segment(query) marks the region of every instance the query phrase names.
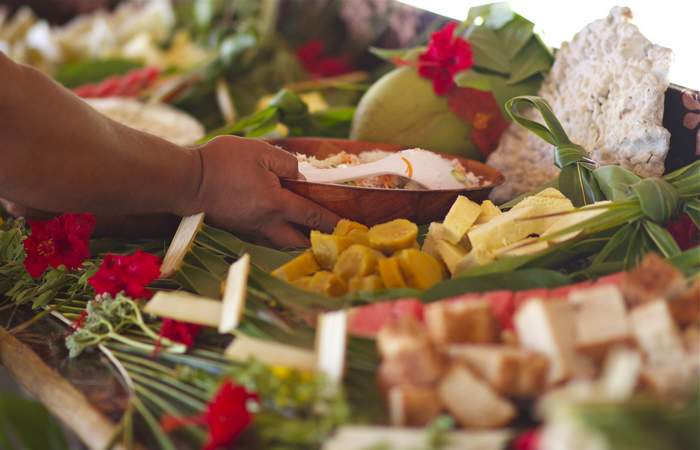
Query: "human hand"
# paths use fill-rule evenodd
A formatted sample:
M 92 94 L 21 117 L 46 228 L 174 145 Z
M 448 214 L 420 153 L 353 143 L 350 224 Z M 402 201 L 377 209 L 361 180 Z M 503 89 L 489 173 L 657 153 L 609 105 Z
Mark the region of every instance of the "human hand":
M 308 240 L 295 226 L 330 232 L 338 220 L 338 216 L 316 204 L 283 188 L 280 183 L 279 177 L 296 179 L 299 175 L 297 159 L 292 155 L 263 141 L 223 135 L 198 148 L 202 162 L 202 177 L 194 210 L 205 213 L 210 224 L 259 240 L 267 241 L 280 248 L 309 246 Z

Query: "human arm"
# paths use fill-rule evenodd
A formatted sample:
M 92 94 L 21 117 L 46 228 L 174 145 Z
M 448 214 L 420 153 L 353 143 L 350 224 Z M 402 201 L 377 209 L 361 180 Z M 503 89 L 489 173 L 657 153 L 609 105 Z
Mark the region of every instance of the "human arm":
M 278 177 L 298 177 L 296 158 L 262 141 L 231 137 L 219 138 L 196 149 L 183 148 L 162 139 L 121 125 L 101 115 L 71 93 L 40 73 L 28 67 L 16 64 L 0 53 L 0 192 L 0 197 L 32 209 L 54 212 L 81 211 L 102 215 L 166 213 L 182 216 L 204 211 L 212 224 L 235 232 L 264 238 L 278 246 L 304 245 L 307 241 L 292 225 L 329 230 L 338 217 L 315 204 L 281 188 Z

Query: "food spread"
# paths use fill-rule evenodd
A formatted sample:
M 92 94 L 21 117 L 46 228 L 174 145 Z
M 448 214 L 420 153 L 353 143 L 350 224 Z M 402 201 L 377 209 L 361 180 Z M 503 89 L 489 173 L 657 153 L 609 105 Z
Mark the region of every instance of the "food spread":
M 438 157 L 449 166 L 448 179 L 464 186 L 437 199 L 410 175 L 377 175 L 336 183 L 327 199 L 314 195 L 324 184 L 282 178 L 278 187 L 321 203 L 343 218 L 331 229 L 304 229 L 285 223 L 306 247 L 275 249 L 257 233 L 237 237 L 201 213 L 183 218 L 172 239 L 100 239 L 92 235 L 101 219 L 81 212 L 28 222 L 0 210 L 0 320 L 2 360 L 54 412 L 65 413 L 66 388 L 80 390 L 79 418 L 103 418 L 102 408 L 112 407 L 103 438 L 75 426 L 87 446 L 163 449 L 482 450 L 699 449 L 700 317 L 700 166 L 695 149 L 668 125 L 675 120 L 694 133 L 694 109 L 685 115 L 671 108 L 675 87 L 669 85 L 670 50 L 649 42 L 631 21 L 630 9 L 614 7 L 608 16 L 588 25 L 554 53 L 537 34 L 535 24 L 501 3 L 473 7 L 462 24 L 420 12 L 395 2 L 247 2 L 214 2 L 126 1 L 113 10 L 81 15 L 66 25 L 50 25 L 25 7 L 11 14 L 0 7 L 0 48 L 15 60 L 39 68 L 106 116 L 187 147 L 224 135 L 268 139 L 295 154 L 300 168 L 337 169 L 381 161 L 394 153 L 372 148 L 404 148 Z M 0 427 L 27 447 L 43 429 L 56 430 L 38 404 L 40 423 L 19 427 L 0 411 Z M 97 364 L 107 366 L 115 399 L 105 406 L 105 392 L 90 392 Z M 399 200 L 379 205 L 375 196 L 388 194 L 411 203 L 411 211 L 437 206 L 435 217 L 421 221 Z M 481 164 L 445 154 L 485 161 L 501 171 L 474 173 Z M 48 341 L 48 357 L 45 362 L 30 349 Z M 348 138 L 370 142 L 362 152 Z M 54 379 L 77 375 L 76 386 Z M 20 417 L 28 399 L 10 409 Z M 6 335 L 25 346 L 15 352 Z M 505 184 L 486 182 L 488 172 Z M 683 95 L 688 109 L 696 93 Z M 60 365 L 47 367 L 57 354 Z

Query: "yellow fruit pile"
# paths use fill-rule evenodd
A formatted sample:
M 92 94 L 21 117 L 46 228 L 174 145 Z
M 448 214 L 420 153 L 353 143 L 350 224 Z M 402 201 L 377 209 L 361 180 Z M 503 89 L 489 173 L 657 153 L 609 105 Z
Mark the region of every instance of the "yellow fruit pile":
M 273 275 L 303 289 L 331 296 L 338 296 L 351 292 L 373 292 L 389 288 L 402 288 L 409 287 L 423 290 L 429 288 L 443 279 L 445 275 L 442 266 L 435 257 L 418 249 L 417 239 L 418 231 L 416 224 L 404 219 L 398 219 L 369 228 L 359 223 L 343 219 L 337 225 L 332 234 L 325 234 L 318 231 L 312 231 L 310 236 L 311 248 L 287 263 L 273 271 Z

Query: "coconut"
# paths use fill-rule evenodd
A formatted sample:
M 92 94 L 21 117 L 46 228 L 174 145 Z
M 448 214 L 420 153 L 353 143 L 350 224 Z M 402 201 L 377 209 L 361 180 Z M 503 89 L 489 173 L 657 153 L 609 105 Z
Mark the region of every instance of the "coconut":
M 359 140 L 397 144 L 407 148 L 423 148 L 436 151 L 458 154 L 475 159 L 481 159 L 481 155 L 473 145 L 470 138 L 471 126 L 458 118 L 449 108 L 446 98 L 435 94 L 430 81 L 419 76 L 415 69 L 408 67 L 403 67 L 394 70 L 384 76 L 371 86 L 359 103 L 352 125 L 351 138 Z

